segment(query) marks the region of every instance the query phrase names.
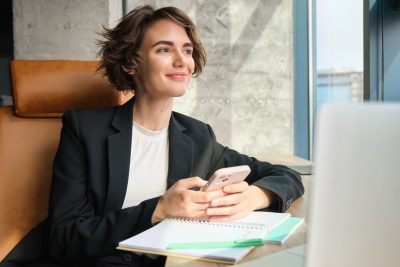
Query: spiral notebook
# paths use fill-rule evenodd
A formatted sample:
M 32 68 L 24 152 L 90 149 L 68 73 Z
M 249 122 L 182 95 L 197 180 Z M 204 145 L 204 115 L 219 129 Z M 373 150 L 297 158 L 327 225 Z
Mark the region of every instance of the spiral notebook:
M 243 219 L 227 222 L 196 221 L 187 219 L 173 218 L 166 219 L 149 229 L 137 235 L 123 241 L 119 243 L 118 249 L 131 251 L 141 253 L 190 258 L 216 262 L 232 264 L 238 262 L 249 253 L 260 239 L 262 243 L 268 233 L 291 215 L 287 213 L 259 212 L 253 212 Z

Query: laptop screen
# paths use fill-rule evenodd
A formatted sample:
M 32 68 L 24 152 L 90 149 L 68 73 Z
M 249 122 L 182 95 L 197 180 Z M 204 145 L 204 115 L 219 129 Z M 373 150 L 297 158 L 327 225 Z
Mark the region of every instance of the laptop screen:
M 360 266 L 400 266 L 400 108 L 400 104 L 333 104 L 324 106 L 319 114 L 315 156 L 315 174 L 312 180 L 311 189 L 310 218 L 306 254 L 307 267 Z

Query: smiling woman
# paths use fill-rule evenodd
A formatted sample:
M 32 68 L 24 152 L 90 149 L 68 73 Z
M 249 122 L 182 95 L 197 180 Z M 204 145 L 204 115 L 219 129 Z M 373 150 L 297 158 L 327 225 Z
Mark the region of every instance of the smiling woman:
M 50 240 L 50 253 L 57 261 L 75 263 L 111 266 L 123 263 L 132 266 L 155 266 L 164 264 L 164 258 L 151 259 L 144 255 L 130 254 L 121 254 L 115 250 L 116 244 L 151 227 L 156 223 L 168 217 L 182 217 L 223 221 L 241 218 L 258 209 L 267 209 L 279 212 L 285 211 L 294 200 L 302 195 L 304 191 L 300 176 L 295 172 L 284 166 L 262 162 L 224 146 L 217 142 L 213 131 L 209 125 L 179 113 L 172 111 L 174 98 L 181 96 L 187 91 L 191 78 L 201 73 L 206 61 L 205 52 L 197 36 L 196 27 L 187 15 L 177 8 L 167 7 L 156 10 L 150 6 L 142 6 L 135 9 L 123 17 L 114 29 L 105 29 L 100 53 L 101 63 L 100 69 L 119 91 L 135 91 L 135 96 L 125 104 L 114 108 L 74 110 L 67 111 L 64 115 L 60 143 L 54 163 L 54 171 L 49 208 Z M 217 169 L 247 164 L 251 170 L 246 180 L 212 191 L 198 191 L 190 189 L 203 187 L 208 179 Z
M 155 97 L 168 98 L 171 104 L 172 109 L 172 97 L 181 96 L 186 92 L 189 83 L 194 70 L 194 61 L 192 55 L 193 47 L 189 38 L 183 28 L 170 20 L 159 20 L 144 34 L 143 42 L 138 52 L 141 65 L 138 69 L 134 69 L 130 72 L 135 82 L 136 99 L 151 98 Z
M 154 34 L 162 32 L 164 34 L 164 29 L 161 27 L 153 28 L 149 33 L 148 28 L 157 22 L 169 23 L 173 23 L 171 30 L 178 27 L 180 32 L 185 34 L 181 36 L 187 40 L 183 47 L 189 47 L 195 64 L 193 74 L 195 77 L 201 73 L 206 62 L 206 57 L 204 48 L 199 39 L 197 32 L 196 27 L 187 15 L 182 11 L 178 9 L 173 9 L 174 15 L 171 14 L 171 8 L 165 8 L 159 9 L 154 13 L 154 9 L 142 8 L 139 13 L 137 8 L 125 15 L 117 26 L 112 29 L 105 28 L 103 34 L 104 40 L 99 41 L 101 48 L 98 54 L 102 59 L 100 69 L 104 69 L 108 77 L 113 83 L 118 90 L 135 90 L 135 84 L 129 71 L 137 69 L 140 61 L 138 52 L 146 35 L 153 33 L 151 46 L 165 45 L 164 51 L 169 50 L 174 44 L 175 38 L 169 31 L 169 36 L 165 35 L 168 39 L 164 39 L 159 36 L 154 36 Z

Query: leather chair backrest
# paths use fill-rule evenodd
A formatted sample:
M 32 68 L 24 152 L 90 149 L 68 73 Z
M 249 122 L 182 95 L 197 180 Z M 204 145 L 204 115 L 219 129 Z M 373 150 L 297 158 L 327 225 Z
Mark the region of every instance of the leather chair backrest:
M 8 106 L 0 107 L 0 262 L 19 241 L 33 228 L 47 217 L 49 193 L 52 173 L 52 164 L 58 145 L 61 126 L 61 116 L 65 110 L 75 108 L 118 106 L 131 98 L 133 94 L 124 94 L 114 89 L 104 77 L 96 72 L 98 61 L 48 60 L 14 60 L 11 65 L 14 106 Z

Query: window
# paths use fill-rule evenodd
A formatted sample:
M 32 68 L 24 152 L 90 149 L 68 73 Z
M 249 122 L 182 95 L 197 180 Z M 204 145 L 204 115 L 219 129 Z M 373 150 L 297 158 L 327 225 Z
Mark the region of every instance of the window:
M 326 103 L 339 102 L 363 102 L 363 96 L 363 0 L 346 1 L 346 0 L 327 1 L 321 0 L 312 0 L 313 14 L 312 20 L 313 26 L 312 36 L 314 45 L 312 53 L 314 57 L 312 69 L 313 75 L 313 80 L 310 92 L 312 101 L 311 114 L 311 133 L 315 131 L 316 116 L 320 107 Z M 312 148 L 313 141 L 312 133 L 310 143 Z

